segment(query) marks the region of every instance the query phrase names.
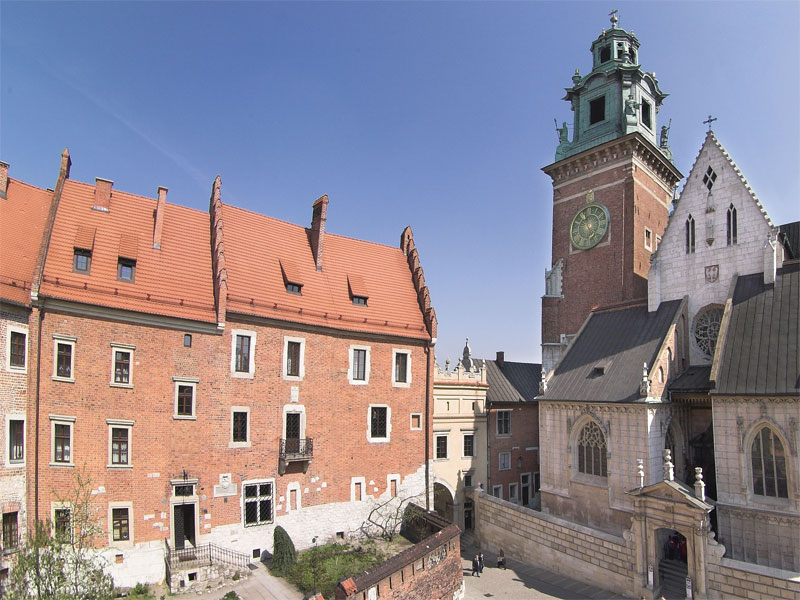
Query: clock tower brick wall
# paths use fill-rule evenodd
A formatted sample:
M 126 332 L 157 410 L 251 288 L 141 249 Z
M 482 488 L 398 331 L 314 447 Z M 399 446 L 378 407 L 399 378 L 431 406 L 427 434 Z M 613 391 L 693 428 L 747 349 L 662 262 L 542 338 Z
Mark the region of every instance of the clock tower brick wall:
M 576 334 L 593 308 L 646 299 L 650 256 L 667 225 L 673 187 L 680 175 L 658 150 L 634 133 L 553 164 L 543 169 L 553 180 L 552 266 L 559 271 L 559 286 L 548 285 L 542 303 L 543 372 L 547 372 L 554 367 L 566 346 L 564 342 Z M 570 239 L 570 228 L 573 218 L 587 203 L 587 193 L 591 202 L 606 206 L 610 219 L 608 231 L 596 246 L 584 251 L 575 249 Z

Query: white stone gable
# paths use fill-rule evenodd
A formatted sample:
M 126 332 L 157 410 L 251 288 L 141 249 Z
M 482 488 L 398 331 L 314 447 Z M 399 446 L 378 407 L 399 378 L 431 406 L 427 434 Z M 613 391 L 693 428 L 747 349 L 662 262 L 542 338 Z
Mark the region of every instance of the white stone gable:
M 689 327 L 691 333 L 696 314 L 706 306 L 714 304 L 723 305 L 728 298 L 735 276 L 763 272 L 767 240 L 775 238 L 776 230 L 765 210 L 739 169 L 710 130 L 688 177 L 652 263 L 648 279 L 649 310 L 654 311 L 661 302 L 689 296 Z M 704 355 L 692 338 L 690 346 L 690 364 L 710 364 L 711 357 Z M 736 212 L 736 243 L 728 242 L 728 211 L 732 204 Z M 686 224 L 690 214 L 694 221 L 695 237 L 694 252 L 687 252 L 686 235 Z M 711 167 L 713 182 L 710 191 L 706 178 Z

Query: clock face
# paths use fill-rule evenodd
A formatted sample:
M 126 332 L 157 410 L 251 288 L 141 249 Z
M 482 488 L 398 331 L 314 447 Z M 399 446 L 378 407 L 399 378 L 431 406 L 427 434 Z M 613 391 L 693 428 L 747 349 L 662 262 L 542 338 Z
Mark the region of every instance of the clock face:
M 573 247 L 580 250 L 587 250 L 598 244 L 604 237 L 608 230 L 610 220 L 609 213 L 605 206 L 595 203 L 591 203 L 584 206 L 576 215 L 572 221 L 569 234 Z

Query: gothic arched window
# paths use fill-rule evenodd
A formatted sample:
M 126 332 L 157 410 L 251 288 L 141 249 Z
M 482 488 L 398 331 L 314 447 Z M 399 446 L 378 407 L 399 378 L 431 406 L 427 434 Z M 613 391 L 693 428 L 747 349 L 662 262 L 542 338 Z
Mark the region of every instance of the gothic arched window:
M 603 477 L 607 477 L 606 447 L 606 441 L 600 427 L 593 421 L 586 424 L 581 431 L 578 440 L 578 468 L 579 472 Z
M 686 252 L 687 254 L 695 252 L 695 222 L 691 214 L 690 214 L 687 219 L 685 227 L 686 229 Z
M 727 211 L 727 245 L 732 245 L 737 244 L 737 211 L 733 204 L 731 203 Z
M 788 492 L 786 466 L 783 444 L 768 426 L 763 426 L 754 439 L 751 448 L 752 473 L 753 479 L 753 490 L 756 495 L 780 498 L 788 498 Z
M 723 313 L 723 307 L 719 305 L 709 305 L 701 310 L 695 317 L 694 322 L 694 337 L 698 347 L 707 357 L 712 357 L 714 353 Z

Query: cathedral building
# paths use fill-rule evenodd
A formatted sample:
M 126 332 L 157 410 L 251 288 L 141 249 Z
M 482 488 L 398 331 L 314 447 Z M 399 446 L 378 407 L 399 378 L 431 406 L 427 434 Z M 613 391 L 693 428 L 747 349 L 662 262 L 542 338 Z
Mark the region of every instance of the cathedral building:
M 612 26 L 592 44 L 593 70 L 585 78 L 576 73 L 566 97 L 575 113 L 573 140 L 564 126 L 554 163 L 543 170 L 553 178 L 553 255 L 542 312 L 543 379 L 540 392 L 541 504 L 544 513 L 625 539 L 633 554 L 633 593 L 647 597 L 720 594 L 724 567 L 743 573 L 744 581 L 759 574 L 790 581 L 800 573 L 800 462 L 798 458 L 800 406 L 800 313 L 800 263 L 797 259 L 798 222 L 777 227 L 716 135 L 710 129 L 679 197 L 672 192 L 682 175 L 672 165 L 665 127 L 656 145 L 656 110 L 663 96 L 654 77 L 640 70 L 637 37 L 619 28 L 612 15 Z

